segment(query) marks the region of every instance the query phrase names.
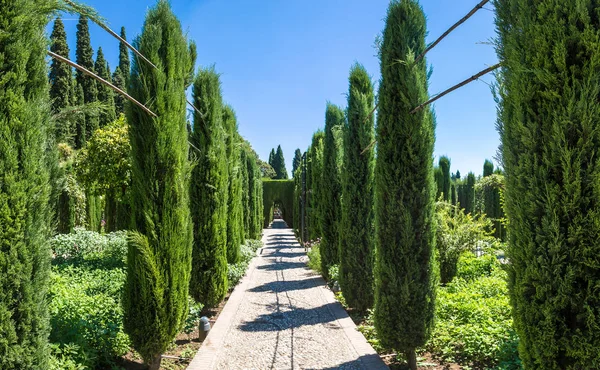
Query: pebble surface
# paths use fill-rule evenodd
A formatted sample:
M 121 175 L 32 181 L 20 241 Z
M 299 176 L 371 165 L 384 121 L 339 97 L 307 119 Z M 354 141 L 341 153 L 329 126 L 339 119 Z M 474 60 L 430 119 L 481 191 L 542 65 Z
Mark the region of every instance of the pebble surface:
M 272 228 L 264 230 L 263 240 L 264 246 L 254 268 L 249 274 L 242 300 L 228 328 L 222 344 L 215 355 L 212 369 L 368 369 L 373 367 L 360 360 L 360 356 L 339 321 L 339 303 L 333 301 L 324 294 L 324 280 L 306 266 L 308 258 L 304 250 L 296 240 L 291 229 L 286 229 L 282 222 L 275 222 Z

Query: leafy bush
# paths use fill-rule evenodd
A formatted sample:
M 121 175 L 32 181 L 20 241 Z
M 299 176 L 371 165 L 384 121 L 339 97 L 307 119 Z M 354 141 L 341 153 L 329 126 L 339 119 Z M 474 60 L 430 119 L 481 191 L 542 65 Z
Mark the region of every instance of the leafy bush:
M 240 249 L 240 262 L 233 264 L 228 264 L 228 274 L 229 288 L 232 289 L 237 285 L 244 276 L 250 262 L 255 255 L 256 257 L 256 251 L 263 246 L 262 241 L 258 240 L 246 240 L 245 244 L 242 245 Z
M 199 325 L 199 321 L 202 316 L 201 313 L 204 305 L 200 303 L 196 303 L 193 298 L 189 295 L 188 300 L 189 311 L 185 321 L 183 331 L 188 335 L 192 333 Z
M 457 277 L 446 286 L 439 288 L 436 311 L 437 321 L 432 338 L 425 348 L 445 360 L 478 367 L 489 367 L 498 366 L 504 369 L 516 369 L 520 368 L 517 352 L 517 335 L 513 329 L 510 303 L 505 272 L 494 256 L 474 257 L 468 253 L 459 259 Z
M 122 327 L 123 315 L 121 300 L 126 275 L 124 261 L 126 250 L 125 232 L 103 235 L 91 231 L 78 230 L 72 234 L 55 236 L 50 243 L 55 257 L 53 263 L 49 296 L 50 321 L 52 328 L 50 339 L 53 344 L 51 366 L 56 369 L 70 369 L 93 368 L 113 365 L 115 358 L 124 354 L 129 350 L 129 340 Z
M 309 259 L 308 264 L 309 268 L 321 274 L 323 273 L 322 269 L 320 249 L 320 243 L 318 242 L 308 242 L 311 246 L 307 254 Z

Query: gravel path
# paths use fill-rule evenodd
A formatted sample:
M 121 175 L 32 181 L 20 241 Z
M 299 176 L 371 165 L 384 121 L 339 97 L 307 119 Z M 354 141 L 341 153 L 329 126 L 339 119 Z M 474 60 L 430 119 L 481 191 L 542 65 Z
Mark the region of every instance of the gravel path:
M 235 304 L 233 296 L 237 294 L 238 307 L 232 312 L 229 324 L 218 328 L 223 332 L 221 343 L 209 345 L 206 350 L 201 349 L 190 368 L 224 369 L 387 369 L 341 307 L 333 298 L 333 294 L 326 288 L 323 279 L 309 269 L 306 264 L 308 259 L 303 249 L 297 242 L 291 229 L 284 229 L 284 222 L 275 222 L 272 229 L 265 229 L 263 238 L 264 246 L 260 256 L 255 259 L 243 284 L 239 286 L 243 291 L 235 291 L 229 303 Z M 212 357 L 207 353 L 213 351 Z

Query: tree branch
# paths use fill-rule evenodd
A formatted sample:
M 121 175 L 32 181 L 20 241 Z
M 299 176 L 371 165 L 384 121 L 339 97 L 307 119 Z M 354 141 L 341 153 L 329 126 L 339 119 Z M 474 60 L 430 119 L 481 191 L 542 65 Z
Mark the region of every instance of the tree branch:
M 467 20 L 486 4 L 490 0 L 482 0 L 479 4 L 474 7 L 468 14 L 452 26 L 445 32 L 436 40 L 426 48 L 424 52 L 419 55 L 415 60 L 413 64 L 418 63 L 425 55 L 428 52 L 432 49 L 439 43 L 454 30 L 463 23 Z
M 127 99 L 155 118 L 158 116 L 141 103 L 122 90 L 95 74 L 91 72 L 85 68 L 51 51 L 47 51 L 48 54 L 55 59 L 70 65 L 74 68 L 93 78 L 104 85 L 109 87 L 113 90 L 122 95 Z
M 421 110 L 428 105 L 459 88 L 466 85 L 471 82 L 476 80 L 482 76 L 497 69 L 501 66 L 501 62 L 497 64 L 492 66 L 484 70 L 454 86 L 437 95 L 433 98 L 424 103 L 421 104 L 412 110 L 410 113 L 413 114 Z

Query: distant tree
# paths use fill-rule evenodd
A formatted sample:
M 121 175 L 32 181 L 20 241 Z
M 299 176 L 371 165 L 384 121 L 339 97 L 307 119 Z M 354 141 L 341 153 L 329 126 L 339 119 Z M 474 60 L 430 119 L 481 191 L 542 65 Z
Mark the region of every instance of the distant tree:
M 77 28 L 76 63 L 90 71 L 95 72 L 94 68 L 93 51 L 90 39 L 88 19 L 81 15 Z M 97 102 L 98 91 L 96 81 L 82 72 L 78 70 L 76 74 L 77 78 L 77 82 L 83 92 L 83 104 Z M 82 147 L 87 140 L 99 126 L 99 121 L 97 115 L 86 115 L 85 119 L 78 123 L 83 126 L 77 130 L 77 135 L 84 135 L 76 139 L 76 148 Z
M 219 76 L 213 68 L 198 70 L 193 87 L 193 103 L 204 115 L 194 114 L 194 126 L 191 138 L 192 144 L 200 150 L 192 175 L 191 191 L 190 195 L 191 201 L 192 219 L 194 223 L 194 243 L 190 292 L 194 299 L 210 307 L 215 306 L 224 298 L 228 288 L 227 273 L 227 237 L 228 163 L 226 143 L 226 129 L 223 122 L 223 106 Z
M 261 172 L 261 177 L 266 178 L 274 179 L 278 176 L 272 166 L 265 162 L 259 159 L 258 162 L 259 167 Z
M 296 171 L 300 166 L 302 155 L 300 149 L 296 149 L 294 155 L 292 172 L 292 176 L 294 176 L 296 172 Z
M 450 174 L 450 163 L 451 165 L 450 159 L 446 156 L 441 156 L 439 160 L 439 166 L 442 176 L 442 189 L 443 197 L 444 201 L 449 202 L 451 197 L 450 192 L 451 179 Z
M 132 194 L 133 232 L 129 233 L 127 263 L 127 277 L 124 289 L 124 328 L 134 348 L 142 357 L 151 370 L 159 370 L 161 361 L 161 355 L 173 341 L 180 330 L 188 313 L 188 301 L 192 247 L 192 224 L 190 215 L 189 192 L 191 165 L 188 159 L 189 153 L 186 113 L 186 98 L 185 91 L 191 78 L 195 61 L 190 52 L 190 47 L 183 33 L 180 23 L 172 12 L 168 1 L 161 0 L 148 11 L 142 33 L 134 44 L 140 52 L 160 67 L 156 69 L 142 61 L 134 62 L 128 91 L 132 97 L 147 104 L 158 117 L 153 117 L 134 105 L 128 106 L 127 120 L 130 126 L 129 136 L 132 148 Z
M 119 63 L 118 67 L 123 75 L 125 82 L 127 82 L 129 78 L 130 70 L 130 61 L 129 50 L 125 43 L 119 41 Z M 120 36 L 122 39 L 127 40 L 125 27 L 121 27 Z
M 284 156 L 280 145 L 278 145 L 277 149 L 273 158 L 273 161 L 272 166 L 276 173 L 277 174 L 276 179 L 286 179 L 288 178 L 288 174 L 286 169 Z
M 442 171 L 442 170 L 439 166 L 435 166 L 433 169 L 435 186 L 436 188 L 436 199 L 439 199 L 442 195 L 443 192 L 444 178 Z
M 344 132 L 343 148 L 344 148 L 343 168 L 341 172 L 342 196 L 343 200 L 341 210 L 339 230 L 340 276 L 340 286 L 347 304 L 352 307 L 364 312 L 373 305 L 373 260 L 374 256 L 373 235 L 373 191 L 374 151 L 362 152 L 374 140 L 374 117 L 371 113 L 374 107 L 374 98 L 373 83 L 365 68 L 359 64 L 355 64 L 351 69 L 349 78 L 350 84 L 348 98 L 348 118 Z
M 375 241 L 376 246 L 374 323 L 381 345 L 406 353 L 410 369 L 417 370 L 417 365 L 415 349 L 425 344 L 431 334 L 434 322 L 435 298 L 437 282 L 434 255 L 435 227 L 434 208 L 435 185 L 433 177 L 434 119 L 432 112 L 428 107 L 414 114 L 408 113 L 416 106 L 428 99 L 428 72 L 425 57 L 415 64 L 413 59 L 425 50 L 426 23 L 424 13 L 416 0 L 395 0 L 389 5 L 381 48 L 381 78 L 378 97 L 377 150 L 375 176 Z
M 460 179 L 459 180 L 461 179 L 461 175 L 459 170 L 457 170 L 455 175 L 456 179 Z
M 272 148 L 271 152 L 270 152 L 268 164 L 272 166 L 270 167 L 274 167 L 275 154 L 275 150 L 276 149 Z
M 112 89 L 103 85 L 98 85 L 98 101 L 104 104 L 105 106 L 100 113 L 99 118 L 99 127 L 104 127 L 116 120 L 115 109 L 114 94 Z M 97 53 L 97 57 L 95 65 L 95 70 L 98 76 L 110 82 L 112 82 L 109 65 L 105 58 L 101 46 Z
M 126 78 L 124 74 L 121 70 L 119 66 L 117 66 L 112 76 L 112 81 L 115 86 L 123 90 L 127 90 L 126 83 Z M 115 115 L 119 115 L 125 112 L 125 105 L 126 99 L 120 94 L 115 94 L 114 97 Z
M 55 115 L 65 108 L 71 105 L 72 73 L 71 67 L 67 64 L 53 59 L 51 64 L 50 73 L 50 98 L 52 102 L 52 111 Z M 69 48 L 67 42 L 67 37 L 62 20 L 60 17 L 55 20 L 53 30 L 51 36 L 51 51 L 64 57 L 69 57 Z M 56 138 L 57 142 L 73 143 L 74 128 L 71 125 L 71 121 L 62 121 L 56 123 Z
M 48 72 L 45 61 L 47 44 L 45 29 L 49 18 L 45 10 L 48 6 L 45 0 L 0 1 L 0 4 L 0 128 L 0 369 L 48 369 L 50 356 L 48 341 L 50 330 L 47 304 L 50 268 L 50 254 L 47 241 L 52 236 L 50 200 L 50 170 L 56 149 L 50 118 L 51 112 L 49 95 Z
M 327 185 L 323 187 L 321 201 L 322 212 L 321 225 L 322 237 L 320 249 L 322 270 L 326 278 L 329 278 L 328 272 L 329 268 L 334 265 L 339 263 L 339 224 L 341 213 L 341 190 L 340 161 L 342 158 L 342 149 L 336 140 L 335 131 L 342 129 L 345 124 L 345 118 L 343 110 L 335 105 L 328 103 L 326 108 L 323 153 L 322 183 Z
M 464 209 L 467 214 L 474 213 L 475 209 L 475 181 L 476 183 L 475 175 L 471 172 L 469 172 L 467 178 L 466 184 L 464 186 Z

